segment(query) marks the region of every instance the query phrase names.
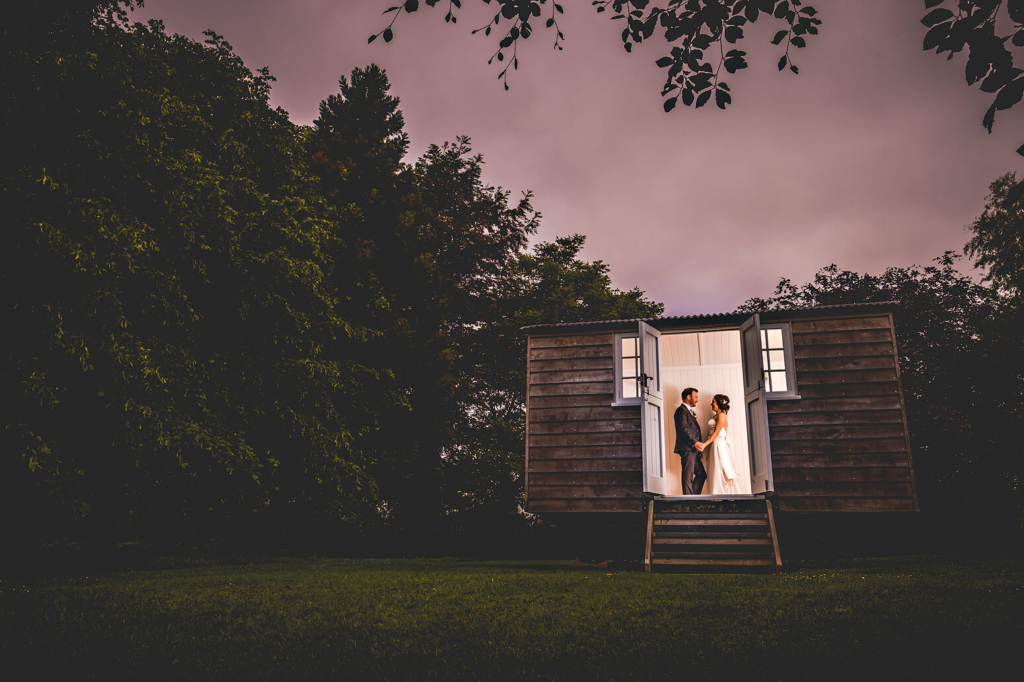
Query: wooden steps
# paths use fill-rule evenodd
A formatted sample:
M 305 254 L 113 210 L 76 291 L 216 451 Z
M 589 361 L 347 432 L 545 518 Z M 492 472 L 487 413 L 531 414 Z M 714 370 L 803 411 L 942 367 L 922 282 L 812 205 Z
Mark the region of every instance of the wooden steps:
M 695 572 L 772 572 L 782 565 L 770 502 L 760 496 L 744 499 L 692 500 L 652 499 L 649 504 L 645 572 L 685 571 Z

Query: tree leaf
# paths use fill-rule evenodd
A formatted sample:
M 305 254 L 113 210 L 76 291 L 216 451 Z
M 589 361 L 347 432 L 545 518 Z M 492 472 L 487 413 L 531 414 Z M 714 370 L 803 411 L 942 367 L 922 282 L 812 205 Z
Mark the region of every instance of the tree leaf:
M 719 108 L 724 110 L 727 104 L 731 103 L 731 95 L 726 91 L 721 89 L 717 89 L 715 95 L 716 99 L 716 103 Z
M 939 8 L 928 13 L 920 22 L 926 26 L 931 27 L 954 17 L 954 14 L 949 10 L 945 8 Z
M 782 70 L 786 67 L 787 61 L 787 56 L 783 55 L 780 59 L 778 63 L 778 70 Z
M 407 0 L 404 4 L 404 8 L 407 13 L 411 13 L 417 11 L 419 4 L 419 0 Z
M 772 44 L 779 45 L 783 39 L 787 36 L 789 30 L 781 30 L 776 33 L 771 42 Z
M 677 98 L 673 97 L 673 98 L 665 100 L 664 105 L 664 110 L 666 113 L 672 111 L 675 107 L 677 103 Z
M 711 94 L 711 90 L 705 90 L 698 95 L 696 99 L 696 108 L 700 108 L 709 101 Z
M 375 34 L 368 37 L 368 44 L 373 42 L 377 37 L 377 35 Z
M 387 27 L 382 34 L 385 42 L 390 42 L 393 38 L 393 33 L 391 29 Z

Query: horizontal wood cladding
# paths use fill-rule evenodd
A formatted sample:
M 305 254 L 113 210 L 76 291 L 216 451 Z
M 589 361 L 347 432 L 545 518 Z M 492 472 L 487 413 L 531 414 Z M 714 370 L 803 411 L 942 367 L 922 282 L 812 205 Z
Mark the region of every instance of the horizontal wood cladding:
M 545 499 L 601 499 L 616 498 L 639 499 L 645 496 L 640 485 L 591 485 L 569 484 L 561 486 L 547 485 L 537 485 L 531 482 L 531 487 L 535 493 L 534 500 Z
M 800 320 L 791 322 L 799 400 L 769 401 L 768 406 L 773 475 L 780 511 L 908 511 L 916 509 L 916 503 L 891 319 L 887 314 L 833 319 Z
M 643 490 L 640 449 L 640 406 L 612 407 L 614 392 L 613 337 L 609 334 L 580 334 L 561 336 L 530 337 L 528 346 L 527 459 L 527 511 L 534 512 L 638 512 L 642 510 Z
M 779 497 L 778 502 L 780 512 L 911 512 L 916 511 L 917 507 L 913 497 L 896 497 L 887 495 L 882 497 L 788 497 Z
M 533 387 L 546 384 L 573 384 L 603 382 L 611 384 L 614 380 L 614 372 L 611 368 L 603 370 L 574 370 L 547 372 L 535 372 L 531 371 L 529 379 Z
M 532 477 L 532 485 L 537 489 L 542 486 L 621 486 L 642 487 L 641 472 L 628 471 L 620 472 L 596 472 L 571 471 L 567 472 L 535 472 Z M 542 494 L 547 491 L 547 488 L 537 491 Z
M 596 395 L 607 396 L 608 405 L 612 400 L 614 386 L 612 381 L 605 382 L 569 382 L 550 384 L 539 384 L 531 382 L 529 394 L 531 398 L 536 396 Z
M 641 435 L 639 430 L 628 432 L 601 432 L 546 434 L 535 434 L 531 426 L 528 441 L 531 449 L 549 447 L 576 446 L 627 445 L 636 445 L 638 457 Z
M 626 458 L 572 458 L 543 460 L 545 459 L 537 459 L 531 462 L 531 471 L 537 475 L 552 472 L 640 472 L 642 468 L 642 463 L 639 458 L 632 457 Z
M 610 355 L 613 341 L 613 334 L 583 334 L 577 335 L 537 336 L 530 338 L 530 349 L 576 347 L 604 347 L 606 353 Z
M 640 424 L 640 419 L 593 419 L 589 420 L 577 420 L 541 422 L 532 422 L 530 429 L 532 435 L 620 432 L 639 432 Z
M 529 505 L 529 511 L 533 513 L 556 512 L 639 512 L 643 511 L 643 499 L 546 499 L 530 500 Z
M 581 346 L 569 347 L 556 347 L 530 348 L 529 355 L 531 363 L 539 361 L 556 360 L 567 360 L 611 357 L 612 345 L 602 345 Z
M 813 358 L 851 358 L 881 356 L 892 356 L 892 343 L 887 342 L 877 342 L 819 345 L 811 345 L 799 346 L 794 349 L 794 356 L 798 361 Z
M 531 361 L 531 375 L 563 371 L 588 370 L 614 370 L 611 356 L 569 359 L 535 360 Z

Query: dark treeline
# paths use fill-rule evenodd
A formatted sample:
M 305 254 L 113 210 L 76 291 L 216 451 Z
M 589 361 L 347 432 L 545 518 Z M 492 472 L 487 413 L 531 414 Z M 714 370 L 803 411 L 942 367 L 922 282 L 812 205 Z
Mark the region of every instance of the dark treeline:
M 466 138 L 434 147 L 410 165 L 403 119 L 385 74 L 377 66 L 354 70 L 323 103 L 313 127 L 295 126 L 283 110 L 269 107 L 270 74 L 248 70 L 223 38 L 209 31 L 206 44 L 165 33 L 160 23 L 130 24 L 126 3 L 29 2 L 3 30 L 2 199 L 7 243 L 0 253 L 3 428 L 0 490 L 8 547 L 76 540 L 100 546 L 134 541 L 163 546 L 356 551 L 399 537 L 404 551 L 437 551 L 442 538 L 478 529 L 481 538 L 507 536 L 522 527 L 524 341 L 518 327 L 540 321 L 653 316 L 663 310 L 638 291 L 613 290 L 606 265 L 579 260 L 582 236 L 525 248 L 540 219 L 526 194 L 516 200 L 481 180 L 482 161 Z
M 206 44 L 165 33 L 160 23 L 130 24 L 126 3 L 32 2 L 3 26 L 0 189 L 6 244 L 0 251 L 0 397 L 6 406 L 0 438 L 0 501 L 7 549 L 77 541 L 101 547 L 133 541 L 172 550 L 478 553 L 502 551 L 529 523 L 521 512 L 524 432 L 525 340 L 519 327 L 542 322 L 656 317 L 664 310 L 638 290 L 614 290 L 605 264 L 581 260 L 582 235 L 526 247 L 540 220 L 529 199 L 486 184 L 468 137 L 433 147 L 411 164 L 402 113 L 380 68 L 355 69 L 324 102 L 314 126 L 298 126 L 268 104 L 272 76 L 247 69 L 222 37 L 209 32 Z M 878 277 L 826 268 L 801 287 L 784 279 L 773 297 L 747 301 L 744 310 L 881 300 L 899 300 L 898 339 L 921 507 L 1004 531 L 1022 526 L 1020 479 L 1024 463 L 1021 207 L 1008 196 L 1014 177 L 993 183 L 991 200 L 965 251 L 988 276 L 981 284 L 959 273 L 950 253 L 928 268 L 893 268 Z

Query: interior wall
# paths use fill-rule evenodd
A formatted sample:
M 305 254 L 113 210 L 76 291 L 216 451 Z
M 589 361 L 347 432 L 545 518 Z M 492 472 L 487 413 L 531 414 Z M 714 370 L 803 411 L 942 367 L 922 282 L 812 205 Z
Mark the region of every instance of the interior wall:
M 680 457 L 673 452 L 675 438 L 674 411 L 682 404 L 681 390 L 691 386 L 698 389 L 697 421 L 701 426 L 703 439 L 709 435 L 708 421 L 712 418 L 711 401 L 715 394 L 723 394 L 729 397 L 731 405 L 728 415 L 730 424 L 730 439 L 737 456 L 737 463 L 746 468 L 746 474 L 749 479 L 749 457 L 746 418 L 744 400 L 741 345 L 739 330 L 681 333 L 662 333 L 662 373 L 665 420 L 666 466 L 670 483 L 669 494 L 682 495 Z

